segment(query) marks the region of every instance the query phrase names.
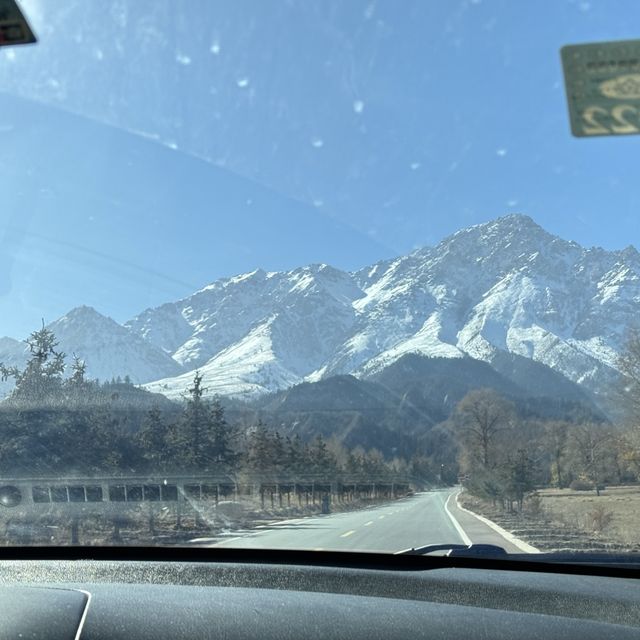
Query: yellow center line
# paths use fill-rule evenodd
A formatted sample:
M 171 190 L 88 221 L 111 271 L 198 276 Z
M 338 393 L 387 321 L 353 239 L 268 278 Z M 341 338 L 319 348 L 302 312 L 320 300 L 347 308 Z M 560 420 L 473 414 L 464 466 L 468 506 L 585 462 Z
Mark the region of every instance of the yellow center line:
M 355 530 L 350 530 L 341 535 L 340 537 L 345 538 L 349 536 L 350 536 L 355 533 Z

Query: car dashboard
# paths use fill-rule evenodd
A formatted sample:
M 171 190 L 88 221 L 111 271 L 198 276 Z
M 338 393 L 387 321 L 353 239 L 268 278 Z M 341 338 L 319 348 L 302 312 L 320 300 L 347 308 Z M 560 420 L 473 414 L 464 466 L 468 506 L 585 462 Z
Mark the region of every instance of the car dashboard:
M 600 575 L 589 575 L 589 568 L 541 567 L 524 562 L 514 571 L 505 561 L 435 558 L 383 558 L 376 554 L 336 553 L 254 553 L 248 558 L 239 552 L 194 562 L 192 550 L 184 561 L 171 552 L 167 561 L 149 558 L 146 552 L 129 549 L 121 560 L 114 553 L 92 558 L 75 553 L 70 557 L 7 559 L 0 561 L 0 638 L 79 638 L 96 640 L 234 638 L 284 639 L 289 638 L 489 638 L 493 639 L 564 638 L 640 638 L 640 584 L 630 571 L 594 571 Z

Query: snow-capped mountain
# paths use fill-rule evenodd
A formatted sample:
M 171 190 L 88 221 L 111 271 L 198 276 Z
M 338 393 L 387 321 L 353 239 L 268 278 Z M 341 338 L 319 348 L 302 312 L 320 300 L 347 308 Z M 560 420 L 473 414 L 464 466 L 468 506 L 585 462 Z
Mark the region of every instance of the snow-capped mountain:
M 199 369 L 209 394 L 251 397 L 341 373 L 371 379 L 407 353 L 449 358 L 472 357 L 502 370 L 506 355 L 529 359 L 546 366 L 596 395 L 603 392 L 616 373 L 616 361 L 628 328 L 634 324 L 640 303 L 640 255 L 632 246 L 618 252 L 583 247 L 551 235 L 525 216 L 513 215 L 461 230 L 434 246 L 351 273 L 319 263 L 284 272 L 257 271 L 217 281 L 182 300 L 145 311 L 122 326 L 87 306 L 76 309 L 50 325 L 60 341 L 60 349 L 86 359 L 89 376 L 105 379 L 126 374 L 149 389 L 176 398 L 183 393 Z M 1 360 L 18 364 L 26 357 L 23 343 L 4 338 L 0 343 Z
M 48 326 L 54 333 L 59 342 L 58 349 L 70 356 L 75 355 L 85 361 L 87 366 L 87 377 L 108 380 L 115 377 L 128 375 L 133 383 L 144 383 L 162 376 L 178 375 L 181 371 L 180 365 L 161 350 L 143 339 L 138 335 L 90 307 L 84 306 L 74 309 Z
M 325 265 L 312 265 L 288 272 L 268 273 L 260 270 L 233 278 L 218 281 L 185 300 L 153 310 L 148 310 L 128 323 L 129 328 L 172 356 L 188 373 L 176 380 L 160 380 L 149 387 L 170 395 L 180 393 L 193 378 L 192 369 L 200 368 L 209 391 L 237 395 L 259 393 L 283 388 L 301 381 L 312 372 L 321 369 L 356 329 L 358 314 L 352 302 L 363 295 L 352 275 Z
M 84 306 L 76 308 L 47 326 L 55 335 L 58 342 L 57 349 L 67 355 L 66 361 L 69 366 L 74 355 L 85 361 L 87 368 L 86 374 L 89 379 L 99 379 L 105 381 L 114 378 L 129 376 L 132 382 L 140 384 L 165 376 L 178 375 L 182 370 L 179 364 L 164 352 L 114 320 L 99 313 L 91 307 Z M 0 362 L 8 366 L 23 367 L 29 357 L 29 349 L 26 342 L 5 337 L 0 339 Z M 0 382 L 0 397 L 6 395 L 13 387 L 12 381 Z
M 268 273 L 259 271 L 216 282 L 184 300 L 146 311 L 128 323 L 128 328 L 172 356 L 186 372 L 180 377 L 157 380 L 147 388 L 178 396 L 199 367 L 210 393 L 249 395 L 276 390 L 304 380 L 314 381 L 335 374 L 353 373 L 363 378 L 375 374 L 408 352 L 441 357 L 470 356 L 490 363 L 504 352 L 530 358 L 549 367 L 598 394 L 615 374 L 616 359 L 628 327 L 633 324 L 640 300 L 640 254 L 632 247 L 619 251 L 588 249 L 551 235 L 525 216 L 512 215 L 459 231 L 434 246 L 348 274 L 324 265 L 313 265 L 288 272 Z

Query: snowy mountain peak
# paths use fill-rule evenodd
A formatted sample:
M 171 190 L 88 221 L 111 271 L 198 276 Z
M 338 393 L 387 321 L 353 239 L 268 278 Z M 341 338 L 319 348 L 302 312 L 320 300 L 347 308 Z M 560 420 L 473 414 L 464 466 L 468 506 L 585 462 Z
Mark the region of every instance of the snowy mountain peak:
M 55 321 L 52 325 L 59 326 L 63 324 L 76 324 L 86 329 L 87 323 L 114 327 L 117 332 L 123 329 L 115 320 L 101 314 L 93 307 L 85 305 L 81 305 L 72 309 L 64 316 Z
M 432 247 L 348 273 L 325 264 L 312 264 L 286 272 L 268 273 L 259 270 L 215 283 L 180 302 L 146 312 L 128 324 L 131 330 L 160 347 L 187 371 L 181 378 L 163 379 L 161 387 L 174 396 L 195 367 L 205 367 L 212 391 L 238 395 L 263 393 L 300 380 L 317 380 L 336 374 L 374 375 L 407 353 L 449 358 L 468 356 L 492 363 L 509 354 L 537 361 L 596 392 L 615 375 L 616 358 L 627 328 L 634 320 L 640 300 L 640 256 L 633 247 L 618 251 L 587 249 L 548 233 L 528 216 L 513 214 L 458 231 Z
M 158 378 L 159 371 L 164 371 L 168 375 L 180 374 L 181 368 L 172 358 L 155 347 L 140 336 L 89 306 L 81 306 L 73 309 L 64 316 L 47 326 L 57 337 L 60 351 L 78 356 L 87 363 L 87 377 L 107 380 L 119 376 L 123 377 L 127 375 L 135 382 L 142 383 Z
M 518 214 L 511 214 L 486 223 L 475 225 L 459 231 L 440 242 L 434 250 L 439 253 L 454 252 L 457 256 L 464 252 L 470 257 L 476 258 L 483 258 L 494 257 L 504 253 L 506 258 L 529 256 L 535 253 L 542 253 L 577 250 L 582 249 L 575 243 L 561 239 L 549 233 L 532 220 L 529 216 Z
M 342 373 L 365 378 L 376 375 L 408 353 L 441 358 L 470 357 L 493 365 L 522 357 L 548 367 L 597 395 L 616 376 L 617 356 L 640 305 L 640 255 L 633 246 L 617 251 L 583 247 L 548 233 L 528 216 L 513 214 L 456 232 L 437 244 L 391 260 L 386 260 L 350 273 L 320 262 L 281 272 L 254 271 L 218 280 L 182 300 L 145 311 L 122 326 L 89 307 L 78 307 L 50 325 L 58 337 L 61 349 L 86 359 L 91 377 L 126 375 L 172 397 L 180 397 L 198 367 L 206 376 L 209 393 L 248 396 L 274 391 L 306 380 L 313 381 Z M 14 362 L 24 357 L 24 345 L 7 341 L 0 343 L 5 358 Z

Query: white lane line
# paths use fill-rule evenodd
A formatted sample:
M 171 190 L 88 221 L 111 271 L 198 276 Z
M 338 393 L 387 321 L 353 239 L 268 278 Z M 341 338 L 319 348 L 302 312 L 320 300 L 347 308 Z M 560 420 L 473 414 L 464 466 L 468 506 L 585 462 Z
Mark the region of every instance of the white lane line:
M 527 553 L 540 553 L 540 550 L 517 538 L 512 534 L 490 520 L 460 505 L 459 500 L 460 490 L 456 495 L 456 504 L 459 509 L 475 517 L 500 535 L 515 546 Z
M 377 519 L 384 519 L 384 517 L 386 516 L 382 515 Z
M 340 535 L 341 538 L 345 538 L 350 536 L 354 534 L 355 532 L 355 530 L 350 530 Z
M 448 507 L 449 500 L 451 499 L 454 494 L 451 493 L 444 504 L 444 508 L 446 512 L 453 524 L 462 539 L 464 545 L 471 545 L 472 543 L 471 539 L 468 536 L 457 520 L 450 511 Z
M 369 526 L 373 524 L 373 521 L 368 521 L 368 522 L 363 525 L 365 526 Z

